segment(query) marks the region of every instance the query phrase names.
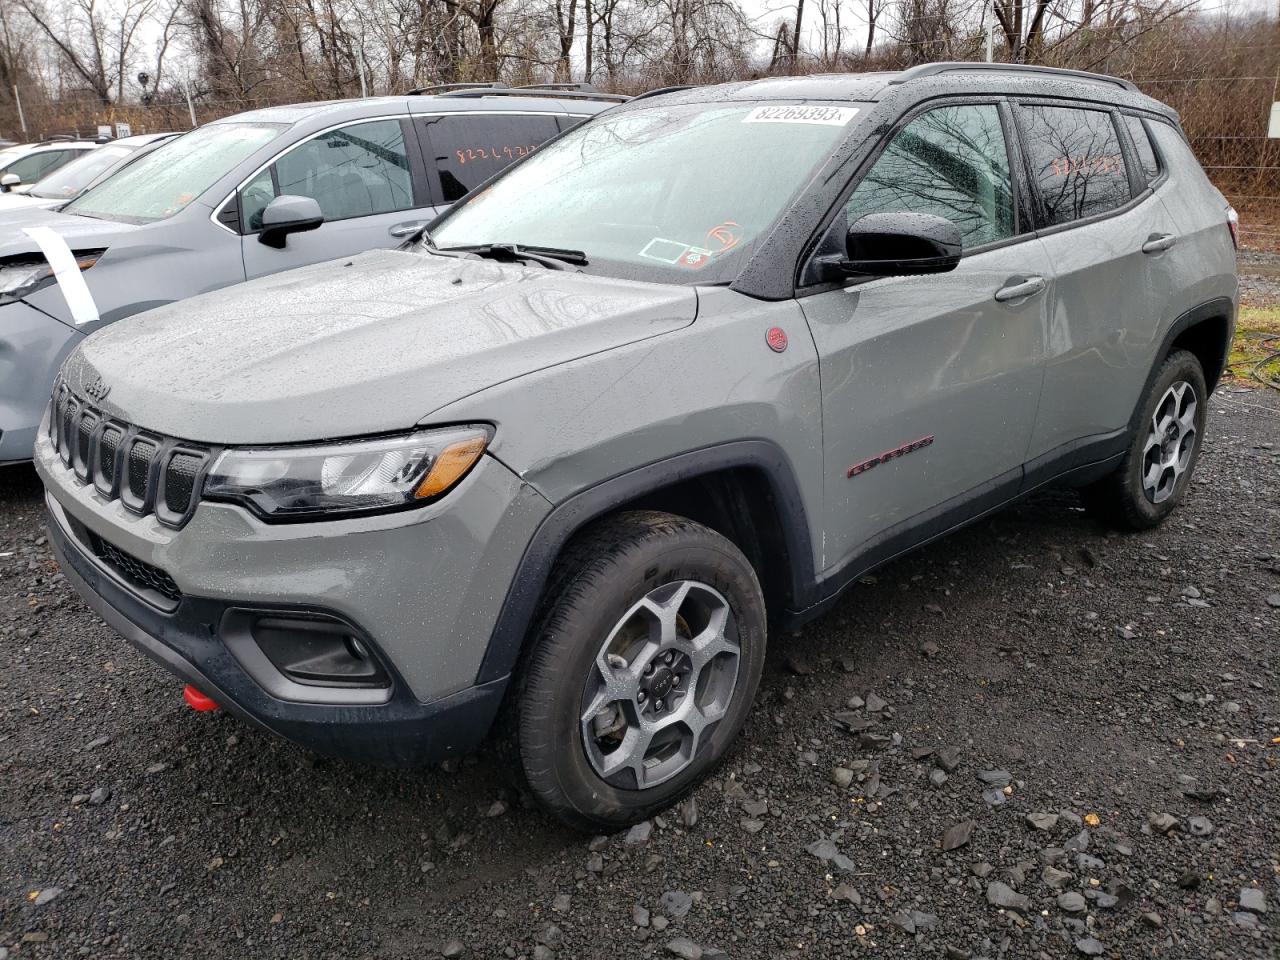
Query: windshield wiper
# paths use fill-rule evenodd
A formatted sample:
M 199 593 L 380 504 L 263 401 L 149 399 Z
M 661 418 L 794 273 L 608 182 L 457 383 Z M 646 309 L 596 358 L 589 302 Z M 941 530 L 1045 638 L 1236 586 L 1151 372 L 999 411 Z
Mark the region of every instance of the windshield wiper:
M 503 243 L 436 248 L 442 252 L 465 252 L 503 262 L 527 261 L 535 262 L 555 270 L 564 270 L 566 264 L 585 267 L 589 262 L 584 252 L 553 247 L 531 246 Z

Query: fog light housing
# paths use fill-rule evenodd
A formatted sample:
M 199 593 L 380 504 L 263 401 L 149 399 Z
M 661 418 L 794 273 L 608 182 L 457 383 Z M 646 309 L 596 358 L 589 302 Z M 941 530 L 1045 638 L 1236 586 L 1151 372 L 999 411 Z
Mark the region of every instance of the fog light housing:
M 254 620 L 250 628 L 253 638 L 266 656 L 281 673 L 298 683 L 321 685 L 344 685 L 358 687 L 386 687 L 391 683 L 385 671 L 350 627 L 340 622 L 280 616 L 264 616 Z
M 356 705 L 387 702 L 392 692 L 392 677 L 372 644 L 356 627 L 340 618 L 320 611 L 296 611 L 231 609 L 224 615 L 219 632 L 225 645 L 249 675 L 272 696 L 289 701 Z

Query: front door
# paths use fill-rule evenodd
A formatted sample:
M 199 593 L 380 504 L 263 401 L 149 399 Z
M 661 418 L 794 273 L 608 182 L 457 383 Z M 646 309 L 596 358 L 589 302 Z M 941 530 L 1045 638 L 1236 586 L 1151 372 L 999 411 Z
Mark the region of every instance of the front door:
M 421 177 L 414 177 L 415 157 L 406 143 L 407 120 L 388 118 L 359 122 L 318 134 L 292 148 L 251 179 L 239 192 L 242 252 L 247 279 L 378 248 L 393 247 L 435 215 Z M 291 234 L 282 249 L 259 243 L 262 212 L 269 201 L 280 195 L 312 196 L 319 204 L 326 221 L 316 230 Z
M 854 190 L 828 236 L 842 237 L 847 225 L 868 213 L 902 211 L 940 215 L 961 227 L 966 251 L 955 271 L 932 276 L 871 279 L 800 299 L 820 356 L 825 470 L 825 568 L 833 575 L 853 557 L 881 559 L 1017 491 L 1043 377 L 1044 292 L 1050 279 L 1048 260 L 1039 241 L 1022 231 L 1000 106 L 995 103 L 962 103 L 929 108 L 899 130 Z

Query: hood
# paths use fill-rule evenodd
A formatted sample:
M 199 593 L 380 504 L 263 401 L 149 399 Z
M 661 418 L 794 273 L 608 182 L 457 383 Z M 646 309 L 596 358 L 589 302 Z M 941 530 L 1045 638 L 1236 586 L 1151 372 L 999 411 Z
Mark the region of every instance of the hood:
M 24 209 L 44 203 L 55 204 L 60 201 L 37 197 L 24 193 L 11 192 L 0 194 L 0 214 L 13 210 Z
M 23 228 L 34 226 L 49 227 L 62 236 L 73 251 L 109 247 L 114 241 L 139 229 L 136 225 L 66 214 L 37 205 L 38 198 L 22 197 L 30 204 L 18 207 L 11 206 L 0 208 L 0 258 L 26 254 L 40 255 L 38 244 L 23 232 Z M 46 201 L 55 205 L 68 201 Z
M 610 279 L 568 271 L 382 249 L 282 273 L 172 304 L 110 325 L 88 339 L 69 358 L 62 372 L 73 392 L 85 397 L 85 384 L 109 391 L 101 405 L 108 414 L 165 434 L 193 441 L 230 444 L 279 443 L 347 437 L 409 428 L 435 410 L 479 390 L 534 371 L 674 330 L 694 321 L 697 302 L 693 288 Z

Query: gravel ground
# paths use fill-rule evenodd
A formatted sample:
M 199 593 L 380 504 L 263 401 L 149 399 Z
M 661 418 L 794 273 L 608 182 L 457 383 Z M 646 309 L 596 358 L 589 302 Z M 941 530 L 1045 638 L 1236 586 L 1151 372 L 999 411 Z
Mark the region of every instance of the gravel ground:
M 0 473 L 0 957 L 341 958 L 517 957 L 844 957 L 848 956 L 1245 958 L 1280 956 L 1280 393 L 1229 386 L 1212 401 L 1207 445 L 1189 502 L 1158 532 L 1111 535 L 1083 515 L 1072 493 L 1047 494 L 891 565 L 855 588 L 836 610 L 795 637 L 775 637 L 756 709 L 729 762 L 682 807 L 627 834 L 591 839 L 571 833 L 520 801 L 491 752 L 450 768 L 398 773 L 319 759 L 221 715 L 197 715 L 182 704 L 179 684 L 125 645 L 78 601 L 58 573 L 44 539 L 38 483 L 27 468 Z
M 1240 272 L 1240 282 L 1242 303 L 1259 308 L 1271 308 L 1280 304 L 1280 255 L 1264 252 L 1241 250 L 1238 255 L 1238 268 Z

